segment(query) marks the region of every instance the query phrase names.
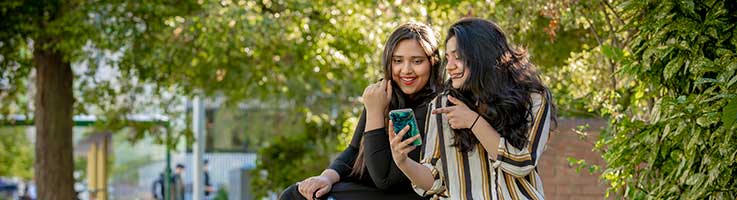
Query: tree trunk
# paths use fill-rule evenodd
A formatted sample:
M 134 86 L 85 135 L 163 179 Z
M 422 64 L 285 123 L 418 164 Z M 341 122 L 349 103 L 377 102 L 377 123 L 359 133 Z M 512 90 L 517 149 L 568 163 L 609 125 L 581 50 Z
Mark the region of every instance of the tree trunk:
M 73 76 L 70 63 L 64 60 L 62 55 L 59 51 L 44 49 L 44 41 L 36 41 L 33 60 L 36 68 L 35 124 L 36 130 L 34 177 L 37 187 L 37 199 L 52 200 L 71 200 L 76 199 L 73 186 L 75 181 L 73 177 L 73 150 L 72 137 L 73 115 L 73 93 L 72 88 Z

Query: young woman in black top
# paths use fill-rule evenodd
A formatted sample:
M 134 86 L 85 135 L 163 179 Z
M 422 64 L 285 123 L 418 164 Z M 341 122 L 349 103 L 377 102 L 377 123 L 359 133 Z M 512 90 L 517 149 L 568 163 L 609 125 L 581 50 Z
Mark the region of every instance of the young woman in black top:
M 421 133 L 415 139 L 424 135 L 424 126 L 428 110 L 427 106 L 441 88 L 443 73 L 439 58 L 437 34 L 429 26 L 419 23 L 407 23 L 398 27 L 387 40 L 382 56 L 382 62 L 384 74 L 383 80 L 369 86 L 364 90 L 363 98 L 365 109 L 362 113 L 350 144 L 331 164 L 321 175 L 308 178 L 293 185 L 282 192 L 280 199 L 325 199 L 329 198 L 340 199 L 423 199 L 413 191 L 410 180 L 400 171 L 392 160 L 386 128 L 388 110 L 412 108 Z M 420 153 L 419 148 L 408 154 L 411 159 L 418 160 Z

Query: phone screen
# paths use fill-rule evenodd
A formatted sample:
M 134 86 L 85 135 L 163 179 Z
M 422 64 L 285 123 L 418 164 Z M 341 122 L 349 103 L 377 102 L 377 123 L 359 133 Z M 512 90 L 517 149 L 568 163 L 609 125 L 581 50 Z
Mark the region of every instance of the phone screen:
M 410 130 L 403 136 L 403 140 L 405 140 L 416 135 L 420 134 L 418 129 L 416 120 L 412 109 L 401 109 L 395 110 L 390 111 L 389 116 L 393 123 L 393 127 L 396 134 L 404 128 L 404 127 L 408 125 L 410 126 Z M 415 146 L 419 146 L 423 144 L 420 137 L 411 143 L 411 144 Z

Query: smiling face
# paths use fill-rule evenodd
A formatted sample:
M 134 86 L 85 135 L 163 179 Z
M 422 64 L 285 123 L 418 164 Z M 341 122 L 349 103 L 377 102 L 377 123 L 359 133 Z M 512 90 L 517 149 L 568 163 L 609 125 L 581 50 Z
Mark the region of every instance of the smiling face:
M 445 56 L 447 60 L 446 70 L 450 78 L 452 87 L 457 89 L 460 88 L 470 75 L 470 71 L 466 67 L 463 59 L 460 55 L 460 50 L 458 49 L 457 40 L 455 36 L 454 36 L 447 40 L 446 47 L 446 51 Z
M 428 82 L 430 78 L 430 62 L 427 56 L 417 40 L 413 39 L 406 39 L 401 41 L 397 44 L 392 56 L 391 61 L 392 80 L 398 85 L 402 92 L 410 96 L 411 96 L 420 91 Z

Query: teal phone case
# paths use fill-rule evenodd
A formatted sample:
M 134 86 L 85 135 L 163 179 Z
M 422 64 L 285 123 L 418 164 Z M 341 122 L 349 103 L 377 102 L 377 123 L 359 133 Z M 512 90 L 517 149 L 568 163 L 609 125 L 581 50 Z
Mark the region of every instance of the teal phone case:
M 414 116 L 413 110 L 408 108 L 409 109 L 402 109 L 394 110 L 390 111 L 389 116 L 393 123 L 393 127 L 396 135 L 400 131 L 406 126 L 409 125 L 410 129 L 407 134 L 404 135 L 403 140 L 405 140 L 416 135 L 420 134 L 419 131 L 416 120 Z M 415 146 L 419 146 L 423 144 L 420 137 L 411 143 L 411 144 Z

